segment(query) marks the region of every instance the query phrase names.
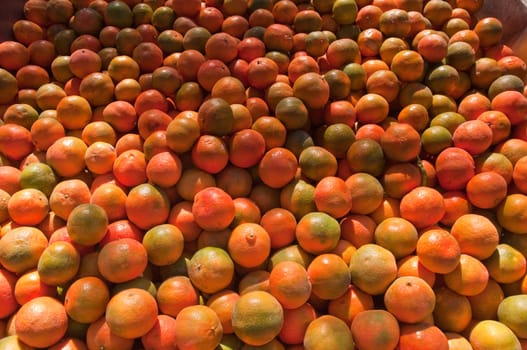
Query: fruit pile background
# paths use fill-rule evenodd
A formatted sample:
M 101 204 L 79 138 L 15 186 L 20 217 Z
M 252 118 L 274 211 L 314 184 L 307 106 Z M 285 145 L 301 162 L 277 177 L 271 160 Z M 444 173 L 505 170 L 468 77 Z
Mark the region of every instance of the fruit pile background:
M 0 50 L 0 349 L 165 349 L 448 350 L 527 349 L 527 64 L 505 41 L 507 22 L 480 15 L 482 0 L 29 0 L 19 3 L 19 16 L 3 22 Z

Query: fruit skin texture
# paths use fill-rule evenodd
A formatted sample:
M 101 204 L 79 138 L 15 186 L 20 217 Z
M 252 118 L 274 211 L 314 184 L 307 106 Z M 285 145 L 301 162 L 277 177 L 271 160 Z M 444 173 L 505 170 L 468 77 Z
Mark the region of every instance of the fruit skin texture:
M 405 350 L 421 349 L 424 350 L 447 350 L 449 349 L 447 337 L 438 327 L 425 322 L 410 324 L 403 324 L 401 327 L 401 335 L 399 343 L 399 350 Z
M 432 314 L 435 306 L 436 298 L 433 290 L 424 280 L 418 277 L 410 276 L 404 276 L 396 279 L 388 288 L 384 294 L 384 302 L 387 308 L 399 321 L 409 323 L 415 323 L 420 322 Z
M 223 329 L 219 318 L 215 312 L 207 306 L 201 305 L 195 305 L 187 307 L 180 311 L 177 317 L 174 325 L 176 330 L 175 334 L 177 346 L 181 349 L 214 349 L 220 343 L 223 332 Z
M 37 266 L 40 256 L 48 244 L 46 237 L 40 229 L 27 226 L 21 226 L 8 231 L 0 240 L 0 264 L 8 271 L 19 274 Z
M 234 332 L 241 340 L 247 344 L 254 346 L 260 346 L 270 341 L 280 333 L 284 320 L 283 309 L 277 299 L 267 292 L 261 291 L 252 291 L 241 295 L 234 305 L 232 317 L 232 324 Z
M 323 315 L 312 321 L 307 328 L 306 331 L 303 343 L 304 349 L 308 350 L 337 349 L 354 349 L 354 343 L 351 331 L 348 325 L 343 321 L 332 315 Z
M 147 291 L 136 288 L 131 288 L 120 292 L 113 296 L 108 303 L 106 309 L 105 318 L 112 333 L 123 338 L 132 339 L 140 337 L 148 332 L 154 325 L 157 320 L 158 307 L 155 298 Z
M 15 322 L 15 329 L 20 340 L 31 346 L 42 348 L 51 346 L 60 340 L 66 333 L 68 321 L 67 314 L 63 305 L 56 299 L 49 297 L 38 297 L 23 305 L 18 312 Z
M 79 343 L 78 348 L 127 350 L 142 344 L 146 350 L 170 327 L 168 348 L 315 349 L 446 349 L 445 335 L 459 334 L 476 349 L 518 348 L 527 344 L 525 307 L 527 238 L 527 77 L 526 51 L 506 38 L 520 26 L 498 19 L 499 11 L 478 12 L 494 2 L 505 8 L 519 1 L 467 0 L 280 0 L 3 0 L 0 52 L 0 346 L 59 349 Z M 410 225 L 391 230 L 385 224 L 405 219 Z M 29 309 L 44 301 L 41 318 Z M 288 219 L 277 217 L 277 208 L 288 211 Z M 364 324 L 375 316 L 380 318 L 370 327 Z M 296 265 L 295 272 L 285 271 L 284 265 Z M 390 333 L 388 341 L 374 331 Z
M 214 231 L 218 231 L 227 228 L 234 218 L 235 209 L 230 195 L 218 188 L 210 187 L 202 190 L 195 194 L 192 209 L 193 214 L 197 224 L 204 229 Z
M 512 330 L 502 323 L 494 320 L 484 320 L 477 323 L 471 331 L 469 336 L 469 340 L 474 350 L 488 350 L 495 349 L 516 350 L 520 350 L 521 348 L 520 342 Z
M 367 293 L 373 295 L 378 295 L 384 293 L 397 275 L 397 268 L 395 258 L 392 253 L 386 249 L 371 243 L 362 246 L 354 253 L 349 264 L 351 276 L 351 282 L 358 287 Z
M 385 349 L 392 349 L 396 347 L 399 341 L 400 329 L 397 319 L 390 313 L 384 310 L 367 310 L 358 314 L 353 320 L 351 326 L 351 330 L 356 346 L 364 350 Z
M 527 338 L 527 296 L 524 294 L 519 294 L 506 297 L 500 304 L 498 307 L 497 315 L 499 321 L 507 326 L 520 338 Z
M 17 279 L 16 275 L 8 271 L 4 270 L 0 270 L 0 294 L 1 298 L 5 303 L 0 314 L 3 318 L 7 317 L 16 311 L 18 307 L 17 302 L 15 298 L 15 286 Z
M 196 288 L 205 293 L 215 293 L 229 286 L 233 279 L 235 266 L 229 254 L 223 249 L 216 247 L 209 246 L 200 249 L 194 253 L 187 264 L 188 275 L 191 281 Z

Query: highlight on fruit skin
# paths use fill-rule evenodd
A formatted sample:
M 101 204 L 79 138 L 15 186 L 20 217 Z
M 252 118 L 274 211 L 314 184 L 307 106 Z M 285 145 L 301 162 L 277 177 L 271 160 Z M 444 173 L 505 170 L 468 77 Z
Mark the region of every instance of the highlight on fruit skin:
M 0 349 L 192 349 L 421 350 L 433 349 L 520 350 L 527 344 L 527 93 L 526 1 L 520 0 L 100 0 L 15 0 L 4 3 L 0 18 Z

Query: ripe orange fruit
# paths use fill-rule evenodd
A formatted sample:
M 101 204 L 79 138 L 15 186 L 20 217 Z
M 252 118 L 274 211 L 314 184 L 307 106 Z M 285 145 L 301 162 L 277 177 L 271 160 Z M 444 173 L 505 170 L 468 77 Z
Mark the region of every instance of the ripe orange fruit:
M 199 295 L 197 289 L 192 284 L 189 278 L 185 276 L 172 276 L 167 278 L 161 283 L 157 289 L 156 298 L 160 311 L 164 314 L 174 317 L 185 307 L 198 304 L 199 300 Z
M 65 136 L 65 129 L 63 125 L 55 118 L 49 117 L 38 118 L 32 125 L 30 130 L 32 141 L 35 146 L 35 150 L 45 151 L 58 139 Z
M 4 234 L 0 240 L 0 263 L 4 269 L 17 274 L 23 273 L 31 269 L 36 268 L 41 255 L 48 245 L 48 240 L 42 231 L 36 228 L 27 226 L 20 226 L 9 230 Z
M 232 315 L 232 324 L 235 335 L 246 344 L 254 346 L 261 346 L 273 340 L 280 332 L 284 323 L 284 312 L 282 307 L 278 300 L 268 292 L 262 291 L 251 291 L 241 295 L 234 305 Z
M 320 109 L 325 106 L 329 99 L 330 90 L 329 85 L 320 74 L 313 72 L 309 72 L 299 76 L 295 81 L 293 85 L 293 96 L 300 98 L 305 103 L 308 108 L 316 109 Z
M 411 126 L 405 123 L 392 123 L 385 131 L 381 137 L 380 142 L 386 157 L 391 160 L 401 162 L 405 162 L 410 161 L 417 157 L 420 151 L 420 137 L 418 132 Z
M 279 119 L 275 116 L 262 115 L 258 117 L 252 117 L 255 119 L 251 126 L 252 129 L 260 133 L 264 137 L 265 141 L 266 149 L 269 150 L 276 147 L 283 147 L 285 143 L 287 136 L 287 129 L 285 124 Z
M 418 230 L 438 223 L 444 215 L 445 209 L 443 197 L 439 191 L 430 187 L 420 186 L 413 189 L 401 198 L 400 207 L 400 213 L 401 217 L 411 222 Z
M 148 183 L 142 183 L 129 190 L 125 205 L 127 217 L 130 221 L 141 229 L 149 229 L 157 225 L 165 222 L 168 218 L 170 211 L 169 201 L 166 193 L 163 189 Z
M 273 208 L 263 214 L 260 221 L 260 225 L 267 231 L 271 240 L 271 249 L 277 249 L 287 246 L 294 241 L 297 221 L 293 213 L 287 209 L 281 208 Z
M 96 277 L 89 276 L 77 279 L 67 289 L 64 299 L 64 307 L 69 317 L 78 322 L 83 323 L 92 323 L 96 321 L 105 314 L 106 306 L 110 298 L 110 291 L 106 283 L 102 280 Z
M 398 199 L 402 198 L 407 193 L 414 188 L 419 186 L 422 181 L 422 176 L 419 167 L 410 162 L 406 162 L 402 163 L 396 163 L 386 167 L 382 180 L 383 186 L 386 192 L 390 197 Z
M 271 23 L 268 25 L 263 25 L 265 28 L 262 38 L 268 49 L 269 50 L 284 52 L 289 52 L 292 48 L 294 43 L 293 38 L 294 33 L 291 28 L 285 25 L 277 23 Z M 263 8 L 259 14 L 262 18 L 260 19 L 265 19 L 265 12 L 269 15 L 270 22 L 275 22 L 271 11 Z M 251 24 L 257 22 L 253 18 L 258 15 L 254 14 L 256 15 L 249 18 L 249 23 Z
M 193 203 L 194 196 L 200 191 L 208 187 L 212 187 L 216 186 L 216 179 L 211 175 L 202 170 L 195 168 L 191 168 L 187 169 L 184 169 L 180 179 L 176 185 L 176 190 L 179 196 L 185 200 Z
M 231 224 L 232 227 L 235 227 L 243 223 L 259 223 L 261 216 L 261 212 L 258 206 L 252 199 L 248 198 L 235 198 L 233 200 L 235 207 L 235 217 Z
M 86 344 L 84 341 L 74 337 L 65 337 L 65 338 L 58 342 L 53 346 L 48 349 L 52 350 L 73 349 L 78 350 L 76 349 L 81 349 L 83 350 L 88 349 Z
M 124 185 L 128 187 L 134 187 L 147 181 L 146 170 L 147 161 L 144 154 L 142 151 L 134 149 L 129 149 L 117 155 L 117 157 L 113 163 L 112 171 L 117 180 Z
M 231 334 L 234 332 L 232 326 L 232 311 L 235 303 L 238 299 L 239 295 L 237 292 L 230 289 L 226 289 L 210 296 L 207 301 L 206 305 L 212 309 L 218 316 L 220 320 L 223 330 L 223 334 Z
M 113 167 L 113 162 L 115 161 L 116 155 L 115 148 L 110 144 L 106 142 L 102 141 L 96 141 L 88 146 L 84 157 L 86 166 L 92 173 L 99 174 L 104 174 L 112 171 Z
M 294 344 L 301 344 L 303 340 L 308 324 L 316 318 L 316 312 L 313 306 L 308 303 L 306 303 L 295 309 L 284 309 L 284 323 L 278 337 L 282 343 L 293 345 Z
M 5 306 L 0 314 L 1 318 L 6 318 L 15 312 L 19 308 L 19 304 L 24 304 L 19 302 L 16 291 L 16 285 L 18 282 L 17 276 L 9 271 L 2 269 L 0 272 L 0 295 L 2 296 L 2 300 L 5 300 Z
M 196 288 L 205 293 L 214 293 L 226 288 L 230 285 L 234 277 L 234 262 L 226 251 L 220 248 L 214 247 L 205 247 L 196 251 L 187 263 L 188 275 L 192 283 Z
M 418 240 L 418 232 L 414 225 L 409 221 L 405 219 L 397 217 L 390 218 L 387 218 L 380 222 L 375 229 L 374 236 L 376 244 L 377 244 L 391 251 L 397 259 L 404 257 L 412 253 L 416 248 Z
M 319 254 L 310 262 L 307 268 L 307 273 L 312 286 L 312 292 L 319 298 L 325 300 L 334 300 L 344 295 L 347 291 L 351 281 L 349 267 L 341 257 L 333 253 Z
M 431 228 L 422 232 L 417 241 L 416 252 L 420 263 L 432 272 L 444 274 L 450 272 L 455 269 L 458 264 L 461 253 L 461 249 L 456 238 L 447 231 L 441 228 Z
M 305 349 L 313 350 L 333 348 L 345 348 L 349 349 L 354 348 L 354 342 L 350 328 L 343 320 L 331 315 L 322 315 L 311 322 L 308 326 L 305 333 L 303 344 Z
M 484 264 L 479 260 L 467 254 L 461 254 L 459 263 L 453 271 L 444 275 L 444 280 L 447 287 L 461 295 L 470 296 L 476 295 L 483 292 L 488 283 L 489 277 L 488 271 Z
M 273 147 L 265 153 L 258 164 L 258 175 L 264 184 L 273 188 L 281 188 L 288 184 L 296 175 L 299 163 L 296 156 L 289 150 L 283 147 Z M 276 175 L 280 173 L 280 177 Z
M 527 157 L 520 157 L 516 162 L 513 169 L 512 177 L 515 185 L 522 193 L 526 193 L 525 189 L 525 172 L 524 170 L 527 159 Z
M 487 150 L 492 144 L 493 136 L 492 130 L 489 125 L 480 120 L 476 119 L 477 120 L 469 120 L 462 123 L 457 127 L 452 135 L 454 146 L 465 150 L 471 154 L 474 155 L 480 154 Z
M 480 259 L 486 259 L 494 252 L 499 242 L 499 233 L 494 223 L 488 218 L 482 215 L 476 214 L 465 214 L 457 219 L 452 226 L 450 231 L 452 235 L 458 242 L 462 253 L 468 254 Z
M 86 341 L 88 348 L 97 348 L 104 347 L 110 349 L 116 349 L 132 350 L 134 343 L 134 339 L 129 339 L 118 336 L 111 331 L 105 317 L 101 317 L 100 319 L 94 322 L 89 325 L 86 331 Z
M 216 231 L 227 228 L 231 223 L 234 218 L 235 210 L 232 198 L 224 191 L 216 187 L 208 187 L 197 192 L 194 196 L 194 200 L 192 206 L 192 213 L 196 222 L 202 229 Z
M 64 177 L 72 177 L 79 174 L 85 167 L 84 157 L 88 146 L 80 138 L 73 136 L 65 136 L 58 139 L 52 144 L 49 147 L 46 152 L 46 161 L 48 165 L 50 165 L 57 174 Z
M 527 100 L 525 96 L 521 93 L 515 90 L 507 90 L 497 94 L 491 101 L 491 105 L 492 109 L 498 111 L 502 112 L 507 115 L 512 126 L 518 124 L 522 121 L 521 114 L 523 110 L 527 107 Z
M 103 238 L 99 243 L 99 247 L 103 247 L 107 243 L 111 241 L 123 238 L 133 238 L 140 241 L 143 235 L 143 231 L 141 230 L 127 219 L 122 219 L 114 221 L 108 225 L 107 232 Z
M 68 325 L 68 319 L 64 305 L 54 298 L 43 296 L 33 299 L 21 306 L 14 321 L 16 334 L 21 341 L 26 344 L 33 347 L 46 348 L 51 346 L 63 338 L 66 333 Z
M 353 320 L 351 324 L 351 330 L 355 345 L 361 349 L 367 350 L 380 349 L 394 349 L 397 345 L 399 341 L 400 329 L 398 321 L 392 314 L 385 310 L 366 310 L 359 313 Z M 383 334 L 383 336 L 378 335 Z
M 157 109 L 147 109 L 140 113 L 138 117 L 137 124 L 137 130 L 140 136 L 146 140 L 150 135 L 156 131 L 161 131 L 165 130 L 172 119 L 168 114 L 164 112 Z
M 436 279 L 436 273 L 430 270 L 423 265 L 420 261 L 417 255 L 409 255 L 397 261 L 398 270 L 397 275 L 398 277 L 407 276 L 412 276 L 419 277 L 426 281 L 430 286 L 434 286 Z
M 298 263 L 293 261 L 282 261 L 275 265 L 270 272 L 269 279 L 269 291 L 280 303 L 284 309 L 295 309 L 306 303 L 310 298 L 312 290 L 312 282 L 305 267 Z
M 504 200 L 500 203 L 497 209 L 497 218 L 500 225 L 504 228 L 514 233 L 518 233 L 523 232 L 526 225 L 527 224 L 520 213 L 522 213 L 527 202 L 527 197 L 520 193 L 506 195 Z
M 409 324 L 401 324 L 400 330 L 399 349 L 402 350 L 418 349 L 429 350 L 449 350 L 448 340 L 444 332 L 438 327 L 427 322 L 419 322 L 421 323 Z
M 173 206 L 170 211 L 167 221 L 168 224 L 171 224 L 179 228 L 183 235 L 185 242 L 189 241 L 193 241 L 198 238 L 202 230 L 197 224 L 194 219 L 191 209 L 192 207 L 192 203 L 187 201 L 181 201 Z
M 295 235 L 300 246 L 307 252 L 313 254 L 319 254 L 329 252 L 336 247 L 341 235 L 338 221 L 334 218 L 323 212 L 311 212 L 301 217 L 297 223 Z
M 489 279 L 488 283 L 485 289 L 481 293 L 471 296 L 467 296 L 471 306 L 472 316 L 473 318 L 478 320 L 491 319 L 497 319 L 497 312 L 499 305 L 504 298 L 504 292 L 502 288 L 499 283 L 492 279 Z
M 148 261 L 146 249 L 140 242 L 132 238 L 123 238 L 108 242 L 103 246 L 98 255 L 97 260 L 97 266 L 102 276 L 107 280 L 114 283 L 120 283 L 128 281 L 140 276 L 145 271 Z M 125 269 L 120 268 L 124 263 L 128 267 Z
M 90 200 L 91 204 L 97 205 L 105 210 L 109 222 L 113 222 L 127 218 L 126 217 L 126 213 L 125 204 L 127 196 L 123 188 L 116 184 L 110 183 L 104 183 L 93 190 Z
M 376 244 L 369 243 L 363 245 L 352 255 L 349 266 L 351 275 L 351 282 L 363 291 L 372 295 L 378 295 L 384 293 L 389 286 L 395 279 L 397 275 L 397 267 L 394 255 L 388 250 Z
M 473 176 L 468 182 L 466 186 L 466 191 L 467 197 L 471 204 L 478 208 L 489 209 L 496 207 L 507 195 L 507 182 L 502 176 L 495 172 L 491 171 L 486 172 L 480 172 Z
M 150 348 L 163 347 L 169 349 L 176 349 L 175 340 L 176 342 L 175 329 L 175 318 L 168 315 L 161 314 L 157 316 L 157 321 L 151 329 L 145 334 L 141 338 L 141 344 L 146 348 Z
M 328 301 L 328 313 L 339 318 L 348 324 L 351 324 L 354 318 L 363 311 L 373 309 L 374 307 L 374 302 L 373 297 L 352 284 L 350 284 L 343 296 Z
M 384 302 L 387 310 L 395 316 L 399 321 L 407 323 L 417 323 L 423 321 L 433 313 L 436 302 L 436 297 L 434 292 L 427 282 L 418 277 L 412 276 L 403 276 L 395 279 L 386 290 L 384 294 Z
M 177 347 L 182 349 L 187 348 L 194 348 L 213 349 L 220 343 L 223 332 L 221 322 L 218 316 L 210 307 L 203 305 L 193 305 L 185 308 L 177 315 L 175 325 L 175 334 Z
M 476 118 L 488 124 L 491 128 L 492 134 L 492 146 L 506 140 L 509 136 L 511 132 L 511 124 L 508 118 L 504 113 L 496 111 L 484 111 Z
M 509 244 L 503 243 L 499 243 L 492 255 L 483 261 L 489 272 L 490 277 L 494 280 L 500 283 L 512 283 L 521 279 L 525 275 L 526 267 L 526 262 L 525 258 L 521 252 Z
M 201 135 L 196 141 L 191 151 L 191 155 L 194 166 L 211 174 L 216 174 L 225 168 L 229 160 L 228 149 L 226 143 L 219 137 L 211 135 Z
M 34 298 L 40 296 L 44 296 L 57 297 L 57 290 L 55 286 L 48 285 L 41 281 L 38 271 L 39 270 L 33 269 L 20 276 L 14 285 L 14 296 L 18 304 L 22 305 Z M 10 296 L 9 293 L 9 288 L 6 289 L 6 301 L 9 301 Z M 4 279 L 6 282 L 9 278 L 8 272 L 4 271 Z M 11 310 L 8 306 L 7 308 L 7 313 Z
M 336 218 L 344 217 L 348 213 L 352 206 L 352 195 L 343 179 L 335 176 L 327 176 L 320 180 L 315 187 L 314 200 L 318 211 L 324 212 Z
M 7 204 L 7 210 L 10 218 L 18 224 L 31 226 L 39 224 L 47 215 L 49 211 L 49 203 L 45 194 L 40 190 L 33 188 L 25 188 L 27 189 L 22 189 L 12 194 Z
M 474 349 L 489 349 L 493 348 L 514 349 L 521 349 L 520 341 L 510 328 L 504 324 L 495 320 L 481 320 L 471 330 L 469 334 L 469 339 L 470 343 Z M 492 334 L 494 336 L 488 336 Z
M 120 337 L 127 339 L 139 338 L 148 332 L 155 324 L 157 320 L 158 308 L 155 298 L 147 291 L 137 288 L 130 288 L 122 291 L 111 297 L 106 307 L 105 318 L 109 328 L 112 333 Z
M 456 293 L 446 287 L 435 288 L 436 300 L 436 304 L 433 315 L 435 324 L 446 332 L 455 332 L 459 333 L 465 330 L 472 320 L 472 314 L 471 305 L 467 297 Z
M 276 62 L 269 58 L 264 56 L 251 60 L 247 68 L 247 80 L 250 86 L 259 89 L 266 89 L 274 83 L 279 72 L 279 67 Z M 264 36 L 264 42 L 265 40 L 265 34 Z
M 133 106 L 131 102 L 121 100 L 111 102 L 103 108 L 102 112 L 103 120 L 108 123 L 118 132 L 128 132 L 132 130 L 136 125 L 138 117 L 137 113 Z
M 39 257 L 37 268 L 40 278 L 45 284 L 58 286 L 67 284 L 74 278 L 79 270 L 81 257 L 80 254 L 71 243 L 64 241 L 57 241 L 49 244 Z
M 232 231 L 227 244 L 227 248 L 230 256 L 235 263 L 243 267 L 250 268 L 258 266 L 265 262 L 271 251 L 271 240 L 269 235 L 265 229 L 260 225 L 256 223 L 245 222 L 238 225 Z
M 251 175 L 247 169 L 242 168 L 231 165 L 227 165 L 216 177 L 216 182 L 217 186 L 227 192 L 231 197 L 235 198 L 244 197 L 248 197 L 251 191 L 253 182 Z

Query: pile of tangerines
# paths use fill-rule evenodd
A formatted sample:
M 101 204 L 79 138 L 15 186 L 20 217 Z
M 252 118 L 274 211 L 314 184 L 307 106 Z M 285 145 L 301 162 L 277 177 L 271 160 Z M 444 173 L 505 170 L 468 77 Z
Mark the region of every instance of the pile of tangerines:
M 477 18 L 481 0 L 26 0 L 22 17 L 12 25 L 12 39 L 0 44 L 0 349 L 133 349 L 444 350 L 527 350 L 527 90 L 524 85 L 527 66 L 503 41 L 503 24 L 495 18 Z

